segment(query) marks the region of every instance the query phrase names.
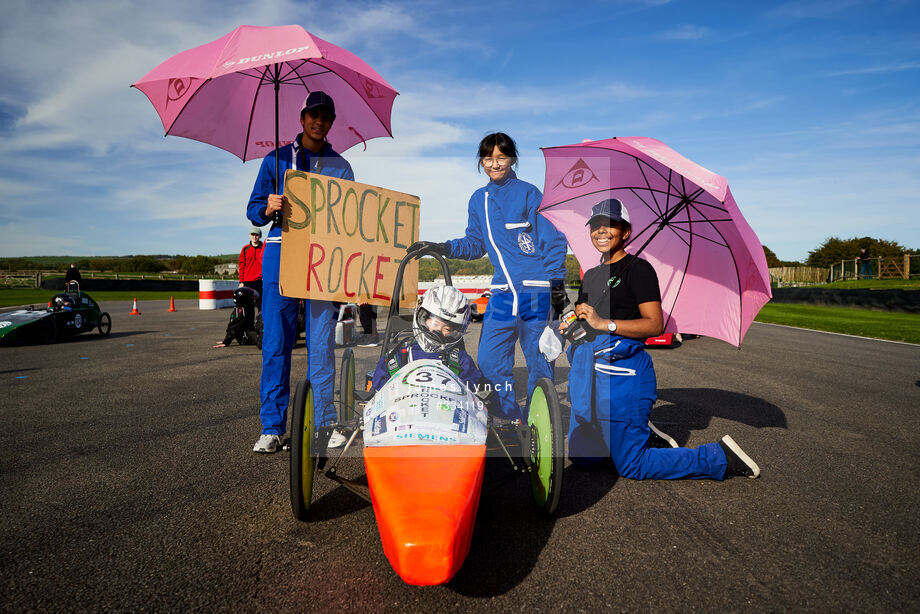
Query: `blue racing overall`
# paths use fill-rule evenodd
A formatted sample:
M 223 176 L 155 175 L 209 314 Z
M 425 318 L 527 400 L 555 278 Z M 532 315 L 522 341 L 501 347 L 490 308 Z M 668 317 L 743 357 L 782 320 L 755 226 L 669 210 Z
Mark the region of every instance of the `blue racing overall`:
M 464 237 L 448 241 L 449 257 L 473 260 L 487 253 L 494 268 L 490 299 L 484 317 L 477 358 L 484 377 L 498 395 L 500 410 L 505 417 L 525 419 L 515 401 L 513 387 L 514 343 L 519 339 L 528 369 L 528 399 L 538 379 L 544 377 L 553 378 L 553 367 L 539 353 L 539 338 L 548 321 L 551 310 L 550 280 L 565 278 L 566 239 L 550 222 L 536 212 L 543 197 L 537 187 L 518 179 L 513 172 L 501 183 L 490 182 L 471 196 L 468 207 L 468 225 Z
M 260 416 L 263 434 L 285 435 L 290 391 L 291 354 L 296 338 L 296 327 L 299 299 L 282 296 L 279 291 L 279 277 L 281 246 L 281 226 L 273 223 L 265 242 L 262 265 L 263 291 L 262 305 L 263 325 L 262 368 L 260 388 Z M 306 299 L 305 320 L 305 333 L 308 355 L 308 375 L 314 391 L 316 425 L 332 422 L 336 413 L 333 403 L 334 383 L 334 331 L 336 315 L 332 302 Z M 278 150 L 279 179 L 283 182 L 285 171 L 291 168 L 350 180 L 355 178 L 349 163 L 326 143 L 319 154 L 302 148 L 299 133 L 293 143 Z M 271 152 L 263 160 L 247 209 L 247 217 L 254 225 L 263 226 L 272 221 L 264 215 L 268 195 L 280 193 L 275 185 L 275 152 Z
M 723 478 L 726 468 L 726 457 L 719 443 L 708 443 L 695 448 L 650 448 L 648 444 L 650 432 L 648 425 L 651 409 L 657 398 L 657 385 L 652 361 L 641 341 L 610 334 L 598 333 L 595 339 L 568 348 L 568 356 L 571 366 L 568 383 L 572 415 L 568 437 L 570 460 L 579 467 L 595 467 L 612 461 L 619 475 L 631 479 Z

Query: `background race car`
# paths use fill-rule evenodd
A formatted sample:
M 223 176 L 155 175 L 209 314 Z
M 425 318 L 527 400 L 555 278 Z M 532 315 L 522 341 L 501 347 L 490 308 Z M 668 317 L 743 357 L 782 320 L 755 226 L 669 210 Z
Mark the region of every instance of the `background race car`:
M 77 283 L 72 281 L 66 292 L 55 295 L 47 308 L 41 309 L 28 308 L 0 314 L 0 346 L 9 346 L 39 343 L 52 343 L 62 338 L 76 335 L 96 329 L 101 336 L 107 336 L 111 329 L 111 318 L 108 313 L 102 312 L 98 304 L 87 294 L 79 291 Z

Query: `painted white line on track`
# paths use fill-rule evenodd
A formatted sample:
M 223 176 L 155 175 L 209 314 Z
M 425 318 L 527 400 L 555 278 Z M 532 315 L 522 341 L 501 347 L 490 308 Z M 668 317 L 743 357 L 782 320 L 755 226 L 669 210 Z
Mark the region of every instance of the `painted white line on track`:
M 754 324 L 773 326 L 781 327 L 790 329 L 806 331 L 831 335 L 841 336 L 867 340 L 914 346 L 920 346 L 920 344 L 883 339 L 866 337 L 860 336 L 813 329 L 763 322 L 756 322 L 755 320 Z

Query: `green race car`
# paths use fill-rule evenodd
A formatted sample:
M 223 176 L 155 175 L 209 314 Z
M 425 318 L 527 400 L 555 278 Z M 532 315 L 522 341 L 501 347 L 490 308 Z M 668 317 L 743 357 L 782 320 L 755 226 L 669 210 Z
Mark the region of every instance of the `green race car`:
M 52 343 L 62 338 L 76 335 L 96 329 L 101 336 L 107 336 L 111 329 L 111 316 L 106 312 L 102 312 L 98 304 L 86 292 L 81 292 L 76 282 L 70 282 L 66 292 L 55 295 L 47 308 L 41 309 L 30 308 L 0 313 L 0 346 L 11 346 L 42 343 Z

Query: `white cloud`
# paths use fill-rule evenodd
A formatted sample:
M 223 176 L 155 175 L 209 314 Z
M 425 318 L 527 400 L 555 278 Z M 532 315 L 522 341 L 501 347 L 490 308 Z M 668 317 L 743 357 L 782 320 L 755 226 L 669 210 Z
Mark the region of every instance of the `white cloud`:
M 801 19 L 826 19 L 834 17 L 855 5 L 859 4 L 859 0 L 794 0 L 796 1 L 785 3 L 774 7 L 766 14 L 771 17 Z
M 711 29 L 704 26 L 699 26 L 687 24 L 666 31 L 659 34 L 658 38 L 662 40 L 686 41 L 693 40 L 699 40 L 708 37 L 711 33 Z
M 920 69 L 920 62 L 900 62 L 869 67 L 858 68 L 829 72 L 825 76 L 831 77 L 885 73 L 900 72 Z

